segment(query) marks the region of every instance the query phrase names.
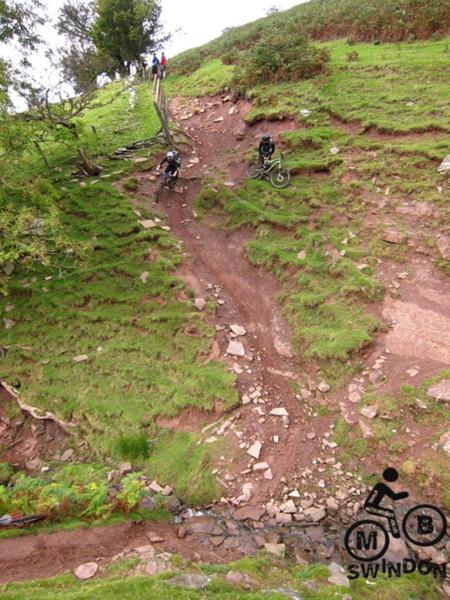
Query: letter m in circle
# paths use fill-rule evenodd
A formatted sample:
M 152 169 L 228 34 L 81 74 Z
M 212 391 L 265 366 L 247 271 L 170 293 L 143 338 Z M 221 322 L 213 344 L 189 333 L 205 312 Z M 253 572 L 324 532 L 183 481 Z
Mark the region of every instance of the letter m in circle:
M 368 550 L 370 549 L 377 550 L 378 546 L 378 532 L 376 531 L 365 532 L 364 530 L 358 530 L 356 536 L 356 545 L 358 550 Z

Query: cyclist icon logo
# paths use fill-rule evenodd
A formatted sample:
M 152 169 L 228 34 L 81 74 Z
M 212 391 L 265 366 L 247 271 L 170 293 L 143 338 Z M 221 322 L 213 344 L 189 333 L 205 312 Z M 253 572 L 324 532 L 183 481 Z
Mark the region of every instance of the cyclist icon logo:
M 407 498 L 410 494 L 405 491 L 396 493 L 384 482 L 379 482 L 371 490 L 364 504 L 364 508 L 367 513 L 377 516 L 378 520 L 366 519 L 353 523 L 346 532 L 344 539 L 344 547 L 352 558 L 361 561 L 372 561 L 380 559 L 386 552 L 389 546 L 389 538 L 388 529 L 393 538 L 400 538 L 402 531 L 407 540 L 416 546 L 432 546 L 438 543 L 445 535 L 447 531 L 447 521 L 443 512 L 437 507 L 427 504 L 421 504 L 408 509 L 402 521 L 401 530 L 398 523 L 395 510 L 382 504 L 386 497 L 395 502 Z M 383 473 L 383 478 L 385 482 L 392 483 L 398 479 L 398 473 L 396 469 L 389 467 Z M 383 519 L 387 520 L 388 530 L 378 521 Z

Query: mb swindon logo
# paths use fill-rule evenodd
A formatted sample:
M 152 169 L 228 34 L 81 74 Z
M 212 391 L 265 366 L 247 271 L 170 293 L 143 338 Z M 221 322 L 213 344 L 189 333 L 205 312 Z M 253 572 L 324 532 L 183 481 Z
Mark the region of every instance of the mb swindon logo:
M 347 552 L 356 562 L 349 564 L 347 568 L 349 579 L 376 577 L 380 574 L 385 574 L 390 577 L 416 572 L 425 575 L 431 574 L 438 579 L 445 579 L 447 572 L 447 563 L 438 564 L 429 560 L 406 558 L 396 562 L 383 558 L 388 550 L 391 538 L 403 538 L 413 546 L 424 548 L 437 545 L 444 541 L 447 534 L 447 519 L 441 509 L 429 504 L 419 504 L 408 509 L 402 519 L 400 529 L 395 510 L 387 503 L 395 503 L 408 497 L 409 493 L 405 491 L 395 493 L 387 483 L 394 483 L 398 478 L 398 472 L 393 468 L 387 468 L 383 473 L 384 482 L 377 483 L 369 493 L 364 505 L 365 512 L 376 517 L 376 519 L 367 518 L 354 523 L 347 529 L 344 539 L 344 545 Z

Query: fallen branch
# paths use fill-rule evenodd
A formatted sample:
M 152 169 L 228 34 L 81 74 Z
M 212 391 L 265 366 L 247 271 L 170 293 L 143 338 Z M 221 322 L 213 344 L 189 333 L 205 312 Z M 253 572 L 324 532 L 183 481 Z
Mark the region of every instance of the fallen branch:
M 38 409 L 25 403 L 21 400 L 17 390 L 2 380 L 0 380 L 0 384 L 16 401 L 21 410 L 32 416 L 35 420 L 49 420 L 54 422 L 58 425 L 69 435 L 74 435 L 70 428 L 74 425 L 58 419 L 55 414 L 49 411 L 42 414 L 41 415 L 39 409 Z

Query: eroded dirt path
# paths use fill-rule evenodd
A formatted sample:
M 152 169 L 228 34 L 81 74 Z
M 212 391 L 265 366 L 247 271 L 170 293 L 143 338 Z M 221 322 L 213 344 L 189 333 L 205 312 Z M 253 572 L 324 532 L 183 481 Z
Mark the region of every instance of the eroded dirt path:
M 268 128 L 276 140 L 279 133 L 299 126 L 294 121 L 286 120 L 268 124 L 262 122 L 251 128 L 245 126 L 242 120 L 249 108 L 249 103 L 232 104 L 213 99 L 209 101 L 192 100 L 193 107 L 184 106 L 177 100 L 172 103 L 172 116 L 187 133 L 191 141 L 190 156 L 184 151 L 184 172 L 189 179 L 180 180 L 181 193 L 166 193 L 159 205 L 151 205 L 152 210 L 157 210 L 168 222 L 174 235 L 183 242 L 188 257 L 178 274 L 195 293 L 198 298 L 208 298 L 216 303 L 214 323 L 217 333 L 216 343 L 217 355 L 227 362 L 230 370 L 236 374 L 243 405 L 231 415 L 232 423 L 224 434 L 231 447 L 240 445 L 227 464 L 218 465 L 217 476 L 224 486 L 224 498 L 235 504 L 242 502 L 257 506 L 275 496 L 293 471 L 308 466 L 318 453 L 318 441 L 305 438 L 312 426 L 319 438 L 329 427 L 329 418 L 317 418 L 310 424 L 300 396 L 293 391 L 293 383 L 306 385 L 311 379 L 304 363 L 293 351 L 289 331 L 276 300 L 281 285 L 267 271 L 253 266 L 246 257 L 245 246 L 253 234 L 251 229 L 243 227 L 236 231 L 228 231 L 219 226 L 196 222 L 193 205 L 207 175 L 219 173 L 229 187 L 233 187 L 244 178 L 244 152 L 255 146 L 261 132 Z M 139 178 L 144 197 L 153 197 L 154 184 L 144 172 Z M 231 356 L 226 351 L 233 338 L 245 347 L 245 357 Z M 252 484 L 251 498 L 238 500 L 245 483 Z M 246 334 L 235 338 L 230 328 L 233 323 L 243 326 Z M 246 451 L 259 441 L 261 449 L 253 459 Z M 275 409 L 283 409 L 278 416 L 269 414 Z

